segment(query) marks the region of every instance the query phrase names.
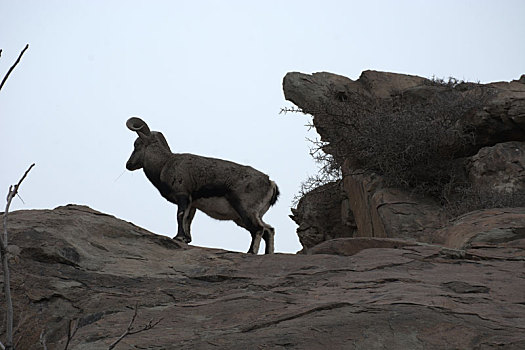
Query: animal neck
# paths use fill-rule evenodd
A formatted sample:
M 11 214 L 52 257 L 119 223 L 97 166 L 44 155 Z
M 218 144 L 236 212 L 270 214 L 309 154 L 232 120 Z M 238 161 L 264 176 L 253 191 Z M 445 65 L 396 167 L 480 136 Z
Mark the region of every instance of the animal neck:
M 154 146 L 152 147 L 148 147 L 144 158 L 145 160 L 143 169 L 148 179 L 158 188 L 157 184 L 160 184 L 160 176 L 161 172 L 171 153 L 163 148 Z

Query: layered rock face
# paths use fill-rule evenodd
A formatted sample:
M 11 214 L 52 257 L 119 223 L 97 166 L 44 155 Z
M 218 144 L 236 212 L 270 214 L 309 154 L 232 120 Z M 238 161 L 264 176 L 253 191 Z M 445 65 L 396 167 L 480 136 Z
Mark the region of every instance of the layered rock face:
M 348 233 L 347 237 L 369 237 L 398 238 L 422 242 L 444 244 L 456 248 L 464 248 L 470 234 L 465 233 L 464 239 L 450 239 L 444 235 L 458 225 L 458 221 L 450 222 L 450 215 L 445 215 L 442 204 L 424 193 L 416 195 L 414 190 L 390 186 L 378 173 L 361 168 L 350 154 L 342 154 L 340 147 L 349 136 L 342 131 L 357 120 L 364 117 L 371 104 L 380 104 L 392 112 L 401 102 L 412 113 L 420 112 L 417 108 L 439 98 L 446 102 L 447 94 L 451 89 L 445 84 L 437 84 L 422 77 L 384 72 L 364 71 L 357 81 L 338 75 L 324 72 L 311 74 L 289 73 L 284 77 L 283 86 L 285 98 L 313 116 L 313 122 L 323 141 L 328 143 L 324 150 L 333 155 L 341 166 L 343 174 L 342 184 L 356 225 L 356 230 Z M 456 147 L 456 170 L 452 177 L 458 182 L 464 182 L 469 191 L 462 200 L 455 200 L 461 205 L 477 202 L 478 208 L 489 207 L 488 201 L 499 202 L 492 206 L 523 206 L 525 183 L 525 84 L 523 75 L 520 80 L 482 85 L 463 83 L 454 87 L 455 96 L 466 104 L 478 98 L 482 102 L 466 106 L 450 127 L 463 133 L 459 139 L 466 140 L 460 149 L 459 145 L 443 143 L 447 147 Z M 514 231 L 520 231 L 525 214 L 525 208 L 513 209 Z M 493 209 L 488 209 L 481 216 L 486 224 L 493 227 L 498 222 L 486 223 Z M 296 222 L 302 227 L 310 226 L 310 219 L 297 217 Z M 310 241 L 303 243 L 304 251 L 312 248 L 317 242 Z M 303 206 L 316 206 L 315 200 L 310 204 L 302 203 Z M 337 212 L 338 200 L 334 200 L 333 206 Z M 327 237 L 332 233 L 324 231 Z M 352 105 L 351 112 L 346 106 Z
M 39 339 L 42 333 L 49 349 L 63 349 L 66 341 L 68 319 L 79 319 L 79 328 L 68 349 L 105 349 L 123 333 L 133 316 L 133 305 L 139 305 L 135 328 L 140 328 L 151 320 L 162 320 L 153 329 L 125 338 L 115 349 L 384 349 L 489 349 L 494 348 L 525 349 L 525 277 L 521 272 L 525 256 L 525 238 L 516 236 L 513 241 L 476 245 L 460 250 L 402 240 L 379 238 L 339 238 L 322 243 L 305 255 L 276 254 L 259 256 L 188 246 L 154 234 L 132 224 L 83 206 L 70 205 L 52 210 L 34 210 L 11 212 L 8 220 L 10 261 L 15 312 L 15 338 L 18 349 L 42 349 Z M 0 307 L 0 318 L 5 319 L 5 309 Z M 1 328 L 0 339 L 6 336 Z

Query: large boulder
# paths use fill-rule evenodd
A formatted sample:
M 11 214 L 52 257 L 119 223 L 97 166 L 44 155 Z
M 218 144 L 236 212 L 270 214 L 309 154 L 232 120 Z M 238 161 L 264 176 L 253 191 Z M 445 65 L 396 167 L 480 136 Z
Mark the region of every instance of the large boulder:
M 307 74 L 298 72 L 290 72 L 286 74 L 283 80 L 283 89 L 286 99 L 292 102 L 299 107 L 307 110 L 325 105 L 330 102 L 337 101 L 343 101 L 352 93 L 362 94 L 368 97 L 385 98 L 389 98 L 392 93 L 421 86 L 427 79 L 416 76 L 368 70 L 362 73 L 359 79 L 355 81 L 343 76 L 327 72 L 320 72 L 311 74 Z
M 522 75 L 522 79 L 509 82 L 500 82 L 488 84 L 485 86 L 492 88 L 493 96 L 483 108 L 475 113 L 466 115 L 465 118 L 465 123 L 472 126 L 475 130 L 477 143 L 484 146 L 491 146 L 497 143 L 509 141 L 525 141 L 525 82 Z
M 355 81 L 343 76 L 326 72 L 307 74 L 296 72 L 287 73 L 283 80 L 283 89 L 285 98 L 295 104 L 306 112 L 314 115 L 314 123 L 323 140 L 329 142 L 334 142 L 334 130 L 333 123 L 338 104 L 348 101 L 351 95 L 362 96 L 364 101 L 390 99 L 393 95 L 406 97 L 408 102 L 425 100 L 448 91 L 445 87 L 428 79 L 417 76 L 367 70 L 362 72 L 361 76 Z M 457 90 L 461 92 L 466 100 L 470 97 L 479 94 L 483 95 L 484 105 L 478 106 L 476 110 L 467 110 L 460 120 L 469 132 L 474 132 L 477 147 L 491 146 L 497 143 L 511 141 L 525 141 L 525 84 L 520 80 L 515 80 L 511 82 L 501 82 L 482 85 L 465 83 L 460 85 Z
M 513 244 L 521 240 L 525 243 L 525 207 L 519 208 L 499 208 L 474 211 L 461 216 L 442 229 L 436 231 L 434 235 L 434 240 L 444 246 L 456 249 L 464 249 L 469 248 L 474 245 L 489 245 L 506 246 L 510 243 Z
M 298 224 L 297 233 L 303 248 L 300 252 L 305 253 L 310 248 L 324 241 L 341 237 L 353 237 L 356 227 L 352 212 L 349 206 L 349 201 L 343 189 L 340 181 L 325 184 L 314 189 L 304 195 L 299 201 L 296 208 L 292 208 L 292 215 L 289 216 Z
M 70 350 L 105 349 L 124 333 L 133 317 L 135 304 L 139 306 L 134 325 L 136 331 L 151 321 L 162 320 L 150 330 L 125 337 L 116 348 L 125 349 L 344 349 L 348 348 L 365 349 L 525 349 L 525 335 L 523 331 L 525 275 L 518 273 L 523 267 L 523 248 L 505 249 L 491 248 L 492 255 L 480 255 L 473 251 L 463 251 L 407 242 L 361 244 L 358 252 L 339 255 L 323 253 L 308 255 L 275 254 L 269 255 L 254 255 L 188 246 L 154 234 L 127 222 L 82 206 L 71 205 L 53 210 L 30 210 L 11 212 L 8 220 L 10 261 L 17 348 L 30 350 L 43 349 L 40 340 L 42 334 L 48 349 L 64 349 L 70 319 L 78 319 L 78 330 L 68 346 Z M 5 320 L 5 308 L 0 307 L 0 318 Z M 0 329 L 0 339 L 5 339 L 5 327 Z M 4 295 L 0 292 L 0 305 L 5 305 Z
M 512 142 L 499 143 L 491 147 L 484 147 L 475 155 L 470 159 L 466 167 L 469 178 L 474 188 L 480 191 L 485 191 L 489 190 L 498 193 L 502 195 L 525 194 L 525 142 L 512 141 Z

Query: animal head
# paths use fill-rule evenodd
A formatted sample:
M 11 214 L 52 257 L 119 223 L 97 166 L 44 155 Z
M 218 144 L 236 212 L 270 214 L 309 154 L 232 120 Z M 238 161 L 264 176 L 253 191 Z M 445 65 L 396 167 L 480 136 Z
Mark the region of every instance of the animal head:
M 144 160 L 146 156 L 146 150 L 150 147 L 156 147 L 166 151 L 171 151 L 164 136 L 159 132 L 151 131 L 147 125 L 142 119 L 136 117 L 132 117 L 127 120 L 126 125 L 131 131 L 137 132 L 138 136 L 134 143 L 134 149 L 126 164 L 126 168 L 131 171 L 140 169 L 144 167 Z

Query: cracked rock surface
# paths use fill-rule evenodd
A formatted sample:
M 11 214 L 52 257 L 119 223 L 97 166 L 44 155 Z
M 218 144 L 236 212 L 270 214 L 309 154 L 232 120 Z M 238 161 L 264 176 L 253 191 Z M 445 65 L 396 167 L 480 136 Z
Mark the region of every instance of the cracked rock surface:
M 385 243 L 378 239 L 360 243 L 362 248 L 328 255 L 329 250 L 310 255 L 277 254 L 256 256 L 219 250 L 188 246 L 151 233 L 132 224 L 82 206 L 71 205 L 50 210 L 17 211 L 9 214 L 10 259 L 15 312 L 16 339 L 19 349 L 42 349 L 38 339 L 44 329 L 49 349 L 64 348 L 67 320 L 80 318 L 79 329 L 69 349 L 105 349 L 126 330 L 133 313 L 133 306 L 138 303 L 137 328 L 151 320 L 163 319 L 150 331 L 126 337 L 116 349 L 478 349 L 502 348 L 509 349 L 525 349 L 525 239 L 519 238 L 503 246 L 485 244 L 459 250 L 434 245 L 392 241 Z M 6 316 L 2 307 L 0 317 Z

